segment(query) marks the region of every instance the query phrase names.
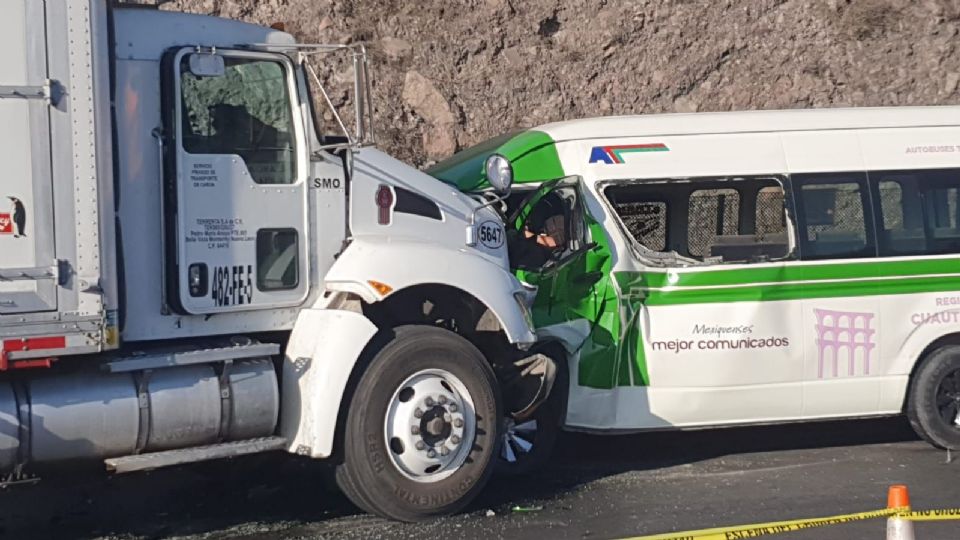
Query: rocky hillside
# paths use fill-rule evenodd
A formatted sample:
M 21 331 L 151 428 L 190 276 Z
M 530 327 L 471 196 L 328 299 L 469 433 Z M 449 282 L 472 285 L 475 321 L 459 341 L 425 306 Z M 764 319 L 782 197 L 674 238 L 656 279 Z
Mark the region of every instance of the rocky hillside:
M 367 42 L 371 48 L 378 142 L 386 151 L 417 165 L 425 165 L 472 144 L 514 128 L 577 117 L 658 112 L 959 103 L 960 57 L 956 52 L 960 22 L 960 0 L 417 0 L 174 0 L 163 8 L 211 14 L 266 24 L 281 22 L 303 42 Z M 344 67 L 318 65 L 323 77 L 335 82 L 351 77 Z

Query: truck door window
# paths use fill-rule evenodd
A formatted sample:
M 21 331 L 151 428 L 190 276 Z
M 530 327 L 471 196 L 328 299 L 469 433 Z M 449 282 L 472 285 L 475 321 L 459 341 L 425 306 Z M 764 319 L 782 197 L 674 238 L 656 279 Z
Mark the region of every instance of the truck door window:
M 225 75 L 212 77 L 202 77 L 189 72 L 188 55 L 181 60 L 181 93 L 183 117 L 182 144 L 185 151 L 196 154 L 237 154 L 243 159 L 254 181 L 260 184 L 293 184 L 296 180 L 296 170 L 292 110 L 284 65 L 278 62 L 268 60 L 225 57 Z
M 290 289 L 296 288 L 299 282 L 298 269 L 298 238 L 297 231 L 293 229 L 262 229 L 257 232 L 256 244 L 257 264 L 257 286 L 259 290 L 264 291 Z

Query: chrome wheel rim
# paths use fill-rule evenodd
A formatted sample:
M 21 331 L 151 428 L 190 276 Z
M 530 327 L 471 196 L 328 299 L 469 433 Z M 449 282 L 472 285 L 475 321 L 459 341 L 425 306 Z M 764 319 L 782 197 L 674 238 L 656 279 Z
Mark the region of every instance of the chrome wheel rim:
M 527 456 L 533 451 L 538 427 L 537 420 L 533 419 L 527 420 L 518 424 L 512 419 L 508 417 L 504 430 L 500 454 L 501 458 L 509 464 L 515 464 Z
M 428 369 L 416 372 L 399 385 L 390 400 L 384 423 L 384 434 L 388 454 L 394 467 L 407 478 L 419 482 L 437 482 L 451 475 L 462 466 L 471 450 L 476 432 L 476 413 L 471 395 L 461 380 L 446 370 L 438 369 Z

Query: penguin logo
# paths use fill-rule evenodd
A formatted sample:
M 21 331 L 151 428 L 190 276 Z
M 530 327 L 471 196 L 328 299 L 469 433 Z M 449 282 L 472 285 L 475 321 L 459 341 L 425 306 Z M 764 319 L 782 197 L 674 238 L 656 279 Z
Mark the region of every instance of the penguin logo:
M 15 197 L 8 197 L 12 202 L 13 207 L 12 212 L 12 217 L 13 225 L 17 228 L 14 232 L 14 238 L 26 237 L 26 210 L 22 201 Z

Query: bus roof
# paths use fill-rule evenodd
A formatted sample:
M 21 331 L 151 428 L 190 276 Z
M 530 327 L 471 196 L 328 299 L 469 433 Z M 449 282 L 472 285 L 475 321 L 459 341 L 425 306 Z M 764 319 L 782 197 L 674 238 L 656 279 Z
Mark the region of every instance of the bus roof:
M 513 164 L 515 184 L 536 183 L 565 175 L 556 148 L 557 143 L 580 140 L 717 134 L 764 133 L 895 128 L 960 126 L 960 106 L 924 106 L 916 107 L 841 108 L 729 112 L 651 114 L 589 118 L 551 123 L 497 137 L 464 150 L 428 169 L 427 173 L 466 192 L 489 188 L 483 169 L 484 159 L 495 153 L 506 156 Z
M 924 106 L 918 107 L 838 108 L 729 112 L 648 114 L 642 115 L 602 117 L 565 121 L 542 125 L 532 129 L 546 133 L 556 142 L 579 139 L 732 133 L 891 128 L 902 127 L 931 127 L 960 125 L 960 106 Z

